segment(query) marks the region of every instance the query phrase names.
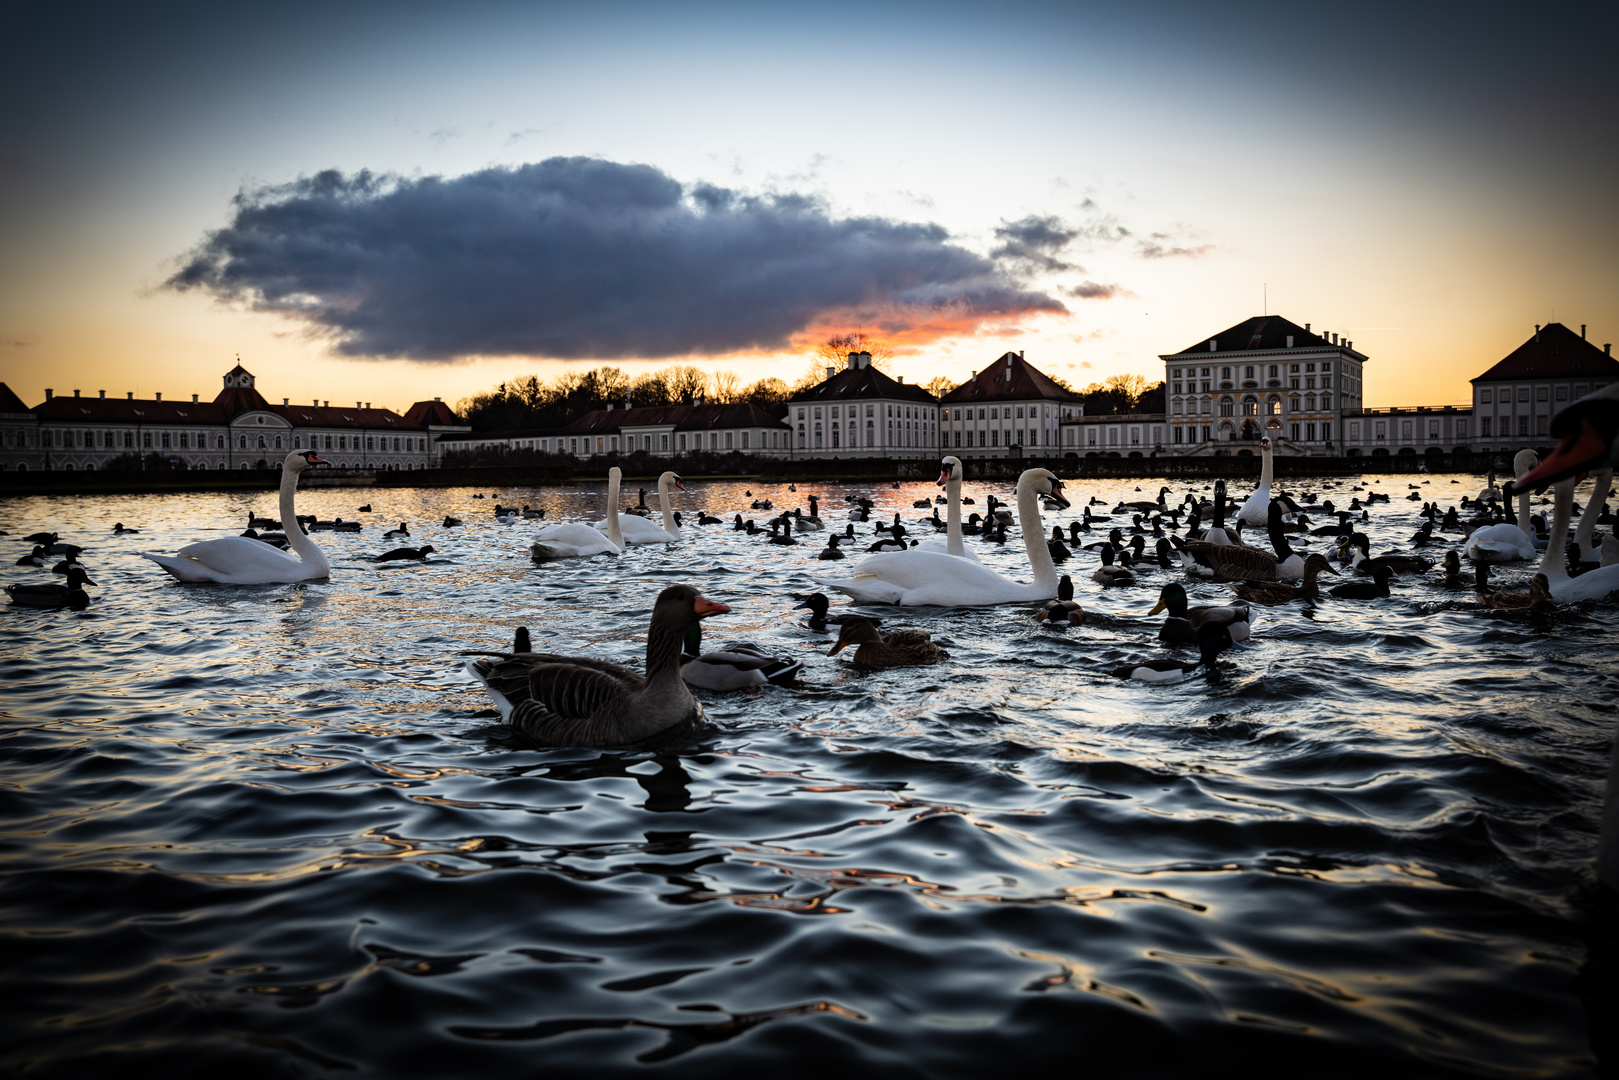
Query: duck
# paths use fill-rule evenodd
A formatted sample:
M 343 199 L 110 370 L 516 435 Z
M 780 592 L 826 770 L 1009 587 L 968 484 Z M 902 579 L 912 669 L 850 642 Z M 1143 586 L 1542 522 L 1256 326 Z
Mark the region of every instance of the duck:
M 818 583 L 841 592 L 862 603 L 885 603 L 906 606 L 974 606 L 1014 602 L 1043 601 L 1055 595 L 1058 579 L 1044 536 L 1037 502 L 1042 496 L 1053 497 L 1066 504 L 1061 481 L 1046 468 L 1025 469 L 1018 481 L 1019 519 L 1024 523 L 1023 541 L 1034 580 L 1027 584 L 1012 581 L 977 562 L 933 551 L 918 550 L 873 554 L 854 567 L 851 577 L 840 579 L 817 578 Z
M 1187 569 L 1201 576 L 1215 576 L 1231 579 L 1249 581 L 1297 580 L 1303 576 L 1305 559 L 1293 550 L 1282 527 L 1282 505 L 1274 500 L 1268 513 L 1270 538 L 1275 553 L 1236 544 L 1219 545 L 1206 542 L 1188 542 L 1172 537 L 1172 542 L 1181 553 Z
M 1101 566 L 1093 573 L 1092 580 L 1106 587 L 1135 585 L 1137 579 L 1132 571 L 1122 566 L 1114 566 L 1115 550 L 1111 544 L 1105 544 L 1100 549 Z
M 581 523 L 556 523 L 540 528 L 530 548 L 531 558 L 536 564 L 574 558 L 588 558 L 600 555 L 619 555 L 626 549 L 617 509 L 621 479 L 620 467 L 614 466 L 609 469 L 608 477 L 606 533 L 602 532 L 598 527 Z
M 140 551 L 141 556 L 155 562 L 178 581 L 189 583 L 259 584 L 292 583 L 325 579 L 330 574 L 330 565 L 322 549 L 299 526 L 286 533 L 291 551 L 284 551 L 255 539 L 235 536 L 197 542 L 182 548 L 173 557 Z M 282 520 L 296 520 L 294 501 L 299 478 L 306 468 L 329 464 L 313 450 L 290 452 L 283 461 L 280 491 L 280 511 Z
M 789 685 L 803 667 L 804 662 L 772 657 L 750 644 L 734 644 L 721 651 L 702 653 L 702 622 L 693 622 L 685 632 L 681 662 L 681 676 L 688 685 L 713 691 L 729 691 L 772 684 Z
M 1259 441 L 1262 459 L 1262 469 L 1259 485 L 1239 509 L 1237 516 L 1238 522 L 1258 527 L 1267 526 L 1269 521 L 1274 468 L 1271 440 L 1267 436 Z
M 1252 619 L 1250 605 L 1245 602 L 1217 605 L 1188 606 L 1188 598 L 1184 587 L 1179 582 L 1170 582 L 1162 587 L 1157 604 L 1148 613 L 1150 617 L 1168 609 L 1168 614 L 1158 634 L 1158 640 L 1175 644 L 1190 644 L 1198 642 L 1201 630 L 1206 625 L 1219 624 L 1227 627 L 1234 642 L 1249 641 Z
M 357 508 L 357 512 L 368 513 L 372 512 L 371 504 L 367 503 Z
M 1305 561 L 1303 579 L 1299 584 L 1283 581 L 1255 582 L 1235 582 L 1232 590 L 1241 598 L 1251 602 L 1274 606 L 1298 600 L 1315 601 L 1321 596 L 1316 578 L 1322 573 L 1339 576 L 1325 556 L 1314 552 Z
M 818 592 L 810 594 L 791 594 L 799 603 L 795 605 L 795 609 L 807 609 L 811 612 L 806 623 L 813 629 L 825 631 L 827 624 L 840 625 L 847 619 L 859 617 L 864 619 L 869 617 L 849 614 L 839 615 L 829 615 L 830 603 L 829 598 L 823 593 Z M 875 624 L 879 624 L 881 620 L 876 618 L 869 618 Z
M 122 535 L 137 534 L 142 530 L 135 528 L 127 528 L 120 522 L 113 527 L 113 535 Z
M 622 517 L 618 526 L 624 543 L 632 546 L 677 543 L 682 541 L 679 524 L 674 520 L 669 499 L 669 490 L 671 485 L 682 491 L 686 491 L 680 476 L 673 471 L 664 471 L 658 478 L 658 493 L 661 524 L 642 516 L 632 515 Z M 645 507 L 645 489 L 641 489 L 642 503 L 637 509 L 650 514 L 650 509 Z M 595 523 L 595 528 L 605 532 L 609 523 L 605 521 Z M 616 507 L 616 500 L 609 505 Z
M 5 592 L 10 596 L 12 605 L 44 609 L 68 608 L 81 611 L 91 601 L 83 586 L 94 585 L 81 566 L 76 565 L 68 570 L 65 584 L 14 584 L 5 586 Z
M 783 517 L 771 518 L 770 529 L 770 535 L 767 542 L 773 544 L 783 546 L 796 546 L 799 542 L 793 537 L 790 524 L 783 532 Z
M 15 565 L 20 566 L 44 567 L 47 559 L 46 549 L 43 545 L 37 544 L 33 548 L 32 552 L 17 559 Z
M 430 545 L 425 545 L 420 548 L 403 547 L 390 550 L 376 557 L 376 561 L 415 560 L 421 560 L 425 561 L 428 555 L 436 550 Z
M 1446 552 L 1443 564 L 1444 576 L 1439 583 L 1441 587 L 1452 589 L 1460 588 L 1465 582 L 1459 553 L 1453 549 Z
M 1397 575 L 1386 565 L 1379 565 L 1373 568 L 1371 581 L 1358 580 L 1345 583 L 1334 587 L 1328 590 L 1330 595 L 1343 599 L 1376 599 L 1389 597 L 1389 581 Z
M 819 553 L 818 559 L 824 561 L 836 560 L 845 558 L 846 554 L 840 550 L 838 545 L 842 537 L 835 534 L 828 538 L 827 547 Z
M 848 645 L 857 645 L 852 661 L 857 667 L 884 668 L 931 665 L 949 657 L 948 653 L 932 641 L 929 632 L 918 629 L 903 629 L 882 635 L 870 619 L 859 616 L 848 616 L 842 622 L 838 640 L 827 655 L 835 656 Z
M 1475 571 L 1476 579 L 1475 587 L 1480 605 L 1491 610 L 1525 610 L 1535 614 L 1549 613 L 1556 610 L 1556 604 L 1551 594 L 1551 588 L 1548 576 L 1543 573 L 1537 573 L 1531 577 L 1529 590 L 1523 593 L 1491 589 L 1488 582 L 1489 564 L 1477 564 Z
M 520 511 L 516 508 L 501 507 L 497 504 L 494 514 L 495 522 L 504 525 L 516 524 L 521 518 Z
M 913 504 L 913 508 L 921 509 L 925 509 L 932 505 L 931 500 L 926 498 L 914 501 Z
M 54 532 L 36 532 L 22 538 L 24 542 L 49 546 L 55 544 L 58 538 L 58 534 Z
M 409 538 L 410 536 L 407 523 L 402 521 L 397 529 L 389 530 L 383 534 L 383 538 L 388 539 Z
M 727 605 L 710 600 L 690 585 L 679 584 L 663 589 L 654 602 L 647 635 L 644 676 L 624 666 L 596 659 L 530 652 L 505 654 L 468 661 L 464 670 L 485 688 L 504 722 L 510 729 L 541 745 L 587 747 L 635 744 L 703 715 L 682 674 L 682 646 L 687 629 L 697 621 L 732 610 Z
M 698 524 L 702 526 L 723 524 L 723 520 L 711 515 L 705 510 L 699 512 Z M 740 521 L 740 514 L 738 518 Z
M 1074 586 L 1071 576 L 1063 575 L 1059 580 L 1056 598 L 1035 611 L 1034 620 L 1039 623 L 1055 623 L 1080 626 L 1086 621 L 1087 616 L 1082 606 L 1074 598 Z
M 544 510 L 540 508 L 535 508 L 524 504 L 522 508 L 522 515 L 525 520 L 538 520 L 544 518 Z
M 794 527 L 801 531 L 809 531 L 820 530 L 826 527 L 818 513 L 818 496 L 811 495 L 806 498 L 810 505 L 810 513 L 806 516 L 800 509 L 795 508 L 792 515 Z
M 247 528 L 257 530 L 276 530 L 282 528 L 282 522 L 278 520 L 259 516 L 249 511 Z
M 1201 667 L 1206 669 L 1210 678 L 1218 678 L 1218 669 L 1214 666 L 1219 654 L 1232 646 L 1233 641 L 1229 628 L 1222 623 L 1208 623 L 1198 633 L 1199 659 L 1190 665 L 1174 659 L 1158 659 L 1131 663 L 1113 669 L 1112 674 L 1120 679 L 1157 683 L 1172 683 L 1181 681 Z
M 1370 576 L 1378 566 L 1385 566 L 1397 573 L 1420 573 L 1432 568 L 1433 562 L 1425 557 L 1412 555 L 1388 554 L 1374 558 L 1369 557 L 1369 541 L 1364 533 L 1356 532 L 1345 541 L 1340 540 L 1340 546 L 1348 545 L 1350 557 L 1349 562 L 1352 569 L 1357 575 Z
M 1062 529 L 1058 526 L 1053 526 L 1051 538 L 1046 543 L 1054 563 L 1062 563 L 1070 557 L 1071 551 L 1064 542 Z
M 461 527 L 464 523 L 462 519 L 447 515 L 443 520 L 442 527 L 446 528 Z

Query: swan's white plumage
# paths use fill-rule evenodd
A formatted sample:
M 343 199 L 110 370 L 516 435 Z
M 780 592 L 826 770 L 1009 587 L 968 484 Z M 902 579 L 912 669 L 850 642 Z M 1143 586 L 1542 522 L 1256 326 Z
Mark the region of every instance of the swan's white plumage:
M 141 552 L 142 556 L 158 564 L 178 580 L 191 583 L 254 584 L 292 583 L 323 579 L 329 575 L 330 565 L 323 551 L 296 522 L 294 497 L 299 475 L 308 465 L 324 463 L 312 452 L 295 451 L 284 458 L 280 497 L 280 511 L 282 520 L 295 523 L 286 533 L 291 552 L 285 551 L 251 537 L 228 537 L 194 543 L 180 549 L 175 557 Z
M 1572 516 L 1574 478 L 1569 478 L 1554 485 L 1554 520 L 1549 543 L 1539 571 L 1547 576 L 1552 598 L 1558 605 L 1588 600 L 1602 599 L 1619 590 L 1619 564 L 1602 567 L 1571 578 L 1566 570 L 1566 549 Z
M 679 527 L 674 523 L 669 497 L 669 484 L 677 475 L 671 471 L 666 471 L 659 476 L 658 493 L 662 522 L 661 526 L 646 518 L 634 515 L 619 518 L 619 527 L 625 544 L 634 545 L 664 544 L 681 542 L 682 538 Z M 593 527 L 606 532 L 612 517 L 597 524 Z M 617 516 L 616 495 L 610 513 Z
M 958 458 L 947 455 L 940 464 L 950 466 L 950 475 L 946 484 L 947 496 L 947 533 L 944 539 L 936 537 L 922 541 L 915 550 L 942 553 L 971 560 L 976 563 L 981 561 L 976 553 L 964 546 L 961 519 L 961 481 L 962 465 Z
M 1527 492 L 1519 491 L 1517 524 L 1505 523 L 1477 529 L 1468 538 L 1463 548 L 1462 555 L 1477 562 L 1496 563 L 1533 560 L 1537 554 L 1530 532 L 1530 498 Z M 1534 450 L 1526 449 L 1518 452 L 1514 459 L 1514 475 L 1520 479 L 1536 466 L 1538 459 Z
M 848 579 L 815 579 L 823 585 L 845 593 L 857 602 L 895 604 L 907 606 L 976 606 L 1052 599 L 1056 595 L 1057 577 L 1040 520 L 1038 497 L 1060 491 L 1060 482 L 1046 469 L 1029 469 L 1019 478 L 1017 497 L 1025 547 L 1034 576 L 1032 584 L 1017 583 L 980 564 L 948 554 L 917 549 L 875 555 L 863 561 Z
M 607 527 L 605 534 L 592 526 L 579 523 L 559 523 L 543 527 L 536 535 L 531 551 L 533 558 L 541 560 L 590 557 L 603 554 L 620 554 L 625 546 L 620 532 L 617 505 L 621 480 L 621 470 L 615 466 L 609 470 Z
M 1238 512 L 1237 521 L 1243 524 L 1263 527 L 1268 524 L 1268 519 L 1273 479 L 1273 454 L 1269 439 L 1265 439 L 1261 441 L 1262 464 L 1262 472 L 1259 486 L 1242 505 Z

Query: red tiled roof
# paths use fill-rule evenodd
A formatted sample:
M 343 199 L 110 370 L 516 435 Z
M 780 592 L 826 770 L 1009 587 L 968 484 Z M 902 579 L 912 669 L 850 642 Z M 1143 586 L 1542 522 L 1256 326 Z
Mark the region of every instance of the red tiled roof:
M 1279 316 L 1261 316 L 1248 319 L 1176 353 L 1164 355 L 1183 356 L 1203 356 L 1210 353 L 1209 344 L 1211 340 L 1217 343 L 1215 354 L 1231 352 L 1283 350 L 1290 347 L 1287 338 L 1293 338 L 1292 348 L 1303 349 L 1340 348 L 1326 338 Z
M 412 422 L 407 418 L 386 409 L 288 405 L 265 406 L 269 411 L 281 416 L 297 427 L 321 427 L 410 430 L 425 430 L 425 424 Z
M 1018 353 L 1007 352 L 964 384 L 944 395 L 940 403 L 947 405 L 994 401 L 1049 400 L 1072 402 L 1080 400 L 1076 394 L 1063 388 L 1023 359 Z
M 1560 378 L 1590 376 L 1619 378 L 1619 361 L 1607 355 L 1599 348 L 1560 323 L 1551 323 L 1542 327 L 1524 343 L 1471 382 L 1542 378 Z
M 462 426 L 464 422 L 447 405 L 440 401 L 419 401 L 411 405 L 404 416 L 406 422 L 415 426 L 424 427 L 431 425 L 436 426 Z
M 790 404 L 866 399 L 912 400 L 931 404 L 935 402 L 934 396 L 925 389 L 914 384 L 906 384 L 889 376 L 873 367 L 868 366 L 846 367 L 819 384 L 787 399 Z
M 167 401 L 119 398 L 90 398 L 57 396 L 32 409 L 42 421 L 88 423 L 99 422 L 193 424 L 223 425 L 231 416 L 214 402 Z
M 213 400 L 223 411 L 227 417 L 233 417 L 247 411 L 260 410 L 268 410 L 270 406 L 268 400 L 255 389 L 243 387 L 225 387 Z

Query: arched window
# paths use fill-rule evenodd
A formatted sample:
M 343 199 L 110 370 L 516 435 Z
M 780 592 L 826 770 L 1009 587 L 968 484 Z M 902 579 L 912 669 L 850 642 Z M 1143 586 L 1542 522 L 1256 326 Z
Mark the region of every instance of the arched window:
M 302 449 L 302 443 L 301 436 L 293 436 L 293 449 Z
M 248 446 L 247 436 L 245 434 L 240 436 L 239 441 L 239 449 L 246 450 Z M 243 468 L 247 467 L 244 463 Z
M 225 435 L 222 434 L 217 437 L 216 444 L 216 449 L 222 449 L 226 448 L 227 442 Z M 223 467 L 221 464 L 219 467 Z
M 281 436 L 277 435 L 274 439 L 274 447 L 278 450 L 283 448 L 283 441 Z

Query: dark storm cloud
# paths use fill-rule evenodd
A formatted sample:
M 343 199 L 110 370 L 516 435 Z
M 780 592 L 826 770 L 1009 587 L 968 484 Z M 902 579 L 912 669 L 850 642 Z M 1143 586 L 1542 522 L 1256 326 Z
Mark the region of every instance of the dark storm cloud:
M 1064 291 L 1069 295 L 1081 299 L 1111 299 L 1117 296 L 1125 296 L 1132 295 L 1121 286 L 1115 283 L 1104 284 L 1088 280 Z
M 658 357 L 784 347 L 795 334 L 853 312 L 898 324 L 952 326 L 958 332 L 1027 313 L 1067 311 L 1059 299 L 1021 287 L 1001 264 L 952 243 L 943 227 L 873 218 L 833 219 L 817 200 L 794 194 L 751 196 L 703 183 L 689 190 L 656 168 L 583 158 L 555 158 L 511 169 L 494 168 L 456 178 L 403 179 L 331 172 L 237 196 L 229 225 L 208 235 L 167 284 L 301 319 L 328 333 L 344 355 L 442 360 L 478 355 L 536 355 L 563 358 Z
M 991 252 L 992 257 L 1015 263 L 1030 271 L 1056 272 L 1079 269 L 1072 264 L 1056 258 L 1057 254 L 1069 245 L 1079 233 L 1055 216 L 1040 217 L 1031 215 L 1015 222 L 1005 222 L 993 232 L 1000 245 Z

